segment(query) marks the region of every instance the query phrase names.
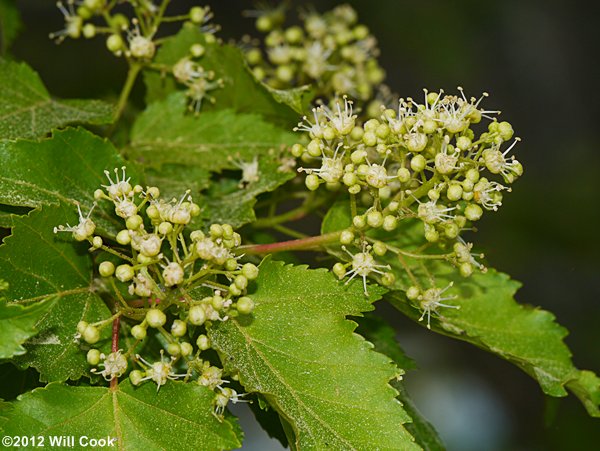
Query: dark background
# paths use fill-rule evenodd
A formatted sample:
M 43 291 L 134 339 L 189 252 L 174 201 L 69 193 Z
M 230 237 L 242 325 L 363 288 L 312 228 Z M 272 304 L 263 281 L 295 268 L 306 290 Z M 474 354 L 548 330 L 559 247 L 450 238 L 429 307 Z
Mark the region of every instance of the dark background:
M 423 88 L 453 90 L 460 84 L 468 95 L 478 96 L 484 90 L 491 94 L 484 106 L 502 111 L 501 119 L 510 121 L 522 142 L 514 150 L 526 170 L 498 213 L 486 215 L 475 241 L 485 250 L 490 264 L 524 283 L 517 299 L 552 311 L 571 332 L 566 340 L 575 355 L 575 365 L 600 372 L 600 242 L 598 235 L 600 176 L 598 68 L 599 46 L 597 12 L 590 10 L 591 2 L 569 1 L 504 0 L 500 2 L 425 0 L 349 1 L 380 42 L 382 66 L 388 71 L 387 83 L 402 96 L 420 97 Z M 515 367 L 469 345 L 435 335 L 411 323 L 392 310 L 379 307 L 397 322 L 400 341 L 421 367 L 405 378 L 418 405 L 439 429 L 452 450 L 591 450 L 600 447 L 600 421 L 590 419 L 574 396 L 559 401 L 545 399 L 535 382 Z M 64 97 L 116 97 L 125 76 L 125 64 L 105 51 L 103 39 L 66 41 L 58 47 L 48 39 L 48 33 L 62 28 L 62 17 L 52 1 L 18 1 L 25 25 L 12 51 L 16 58 L 25 60 L 38 70 L 52 95 Z M 240 11 L 252 6 L 246 1 L 211 1 L 217 23 L 222 24 L 221 38 L 230 39 L 254 32 L 252 20 L 242 18 Z M 312 4 L 322 12 L 339 2 L 317 1 Z M 185 11 L 193 2 L 175 0 L 173 9 Z M 138 85 L 134 96 L 140 103 L 144 91 Z

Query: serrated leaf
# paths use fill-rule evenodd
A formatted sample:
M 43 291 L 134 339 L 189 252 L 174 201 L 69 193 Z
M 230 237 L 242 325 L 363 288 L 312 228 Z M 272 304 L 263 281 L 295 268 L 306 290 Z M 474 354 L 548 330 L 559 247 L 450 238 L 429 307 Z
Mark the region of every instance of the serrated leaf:
M 98 295 L 92 291 L 92 262 L 85 243 L 75 244 L 69 235 L 54 235 L 52 228 L 58 224 L 75 223 L 76 214 L 72 208 L 63 204 L 34 211 L 25 217 L 13 217 L 12 235 L 6 238 L 0 249 L 0 273 L 10 282 L 5 294 L 8 301 L 30 306 L 41 300 L 53 299 L 52 306 L 38 318 L 34 325 L 40 333 L 24 344 L 27 353 L 15 359 L 16 364 L 22 367 L 34 366 L 41 374 L 41 379 L 45 381 L 62 381 L 68 379 L 78 379 L 89 371 L 85 355 L 75 337 L 77 323 L 82 320 L 93 322 L 110 317 L 110 312 Z M 110 331 L 104 330 L 104 338 Z
M 143 384 L 137 389 L 125 380 L 114 390 L 102 387 L 75 387 L 54 383 L 21 396 L 12 404 L 12 409 L 2 413 L 0 427 L 6 435 L 46 436 L 45 446 L 50 446 L 49 436 L 75 436 L 75 446 L 79 445 L 78 441 L 81 436 L 92 438 L 115 438 L 113 447 L 121 449 L 163 450 L 167 449 L 188 450 L 215 450 L 236 448 L 240 446 L 239 431 L 236 421 L 228 417 L 221 422 L 213 414 L 214 393 L 205 387 L 195 384 L 185 384 L 181 382 L 169 382 L 157 392 L 154 384 Z
M 81 128 L 54 132 L 52 137 L 38 142 L 23 140 L 12 142 L 0 142 L 0 166 L 2 170 L 0 177 L 0 203 L 13 206 L 36 207 L 63 203 L 75 206 L 78 202 L 86 214 L 94 204 L 94 190 L 108 182 L 102 171 L 122 167 L 125 162 L 111 143 Z M 116 233 L 120 228 L 119 222 L 114 219 L 113 206 L 108 202 L 100 202 L 94 211 L 94 218 L 100 229 L 110 233 Z M 129 164 L 127 172 L 135 181 L 139 181 L 134 168 Z
M 177 35 L 166 39 L 158 51 L 155 60 L 156 64 L 171 66 L 178 62 L 181 58 L 189 57 L 189 49 L 193 44 L 200 43 L 205 47 L 205 53 L 197 62 L 207 71 L 214 71 L 216 78 L 222 79 L 224 83 L 223 87 L 209 92 L 215 99 L 214 105 L 209 101 L 203 102 L 202 111 L 209 111 L 223 109 L 232 109 L 237 112 L 258 114 L 268 119 L 272 122 L 289 127 L 298 122 L 298 113 L 280 99 L 276 100 L 266 87 L 255 79 L 248 68 L 240 49 L 232 45 L 206 42 L 204 34 L 195 26 L 191 24 L 185 24 Z M 178 85 L 172 76 L 149 71 L 143 73 L 147 90 L 146 99 L 148 104 L 164 99 L 174 91 L 185 89 L 184 85 Z
M 228 169 L 239 170 L 240 162 L 251 163 L 256 157 L 258 164 L 258 180 L 239 185 L 242 174 L 238 171 L 238 180 L 228 185 L 234 189 L 223 191 L 223 184 L 200 203 L 206 206 L 203 217 L 215 222 L 224 222 L 239 226 L 254 219 L 253 206 L 257 195 L 273 190 L 294 176 L 294 171 L 287 168 L 280 169 L 282 148 L 295 142 L 293 133 L 285 131 L 266 122 L 258 114 L 242 114 L 229 110 L 205 112 L 198 116 L 186 114 L 186 100 L 182 93 L 174 93 L 164 101 L 153 104 L 140 116 L 133 127 L 130 146 L 126 151 L 127 155 L 146 167 L 147 181 L 160 187 L 167 197 L 180 196 L 187 188 L 196 193 L 210 184 L 210 173 Z M 166 177 L 176 181 L 168 185 L 160 184 Z
M 267 260 L 262 263 L 255 291 L 250 294 L 256 305 L 252 318 L 239 317 L 211 327 L 209 331 L 213 345 L 220 351 L 225 367 L 239 372 L 241 382 L 248 391 L 261 393 L 293 429 L 292 449 L 419 449 L 402 425 L 409 419 L 388 383 L 398 373 L 398 369 L 384 356 L 373 351 L 370 344 L 353 332 L 357 324 L 346 319 L 346 315 L 357 315 L 372 309 L 371 302 L 380 297 L 384 290 L 370 286 L 371 298 L 365 297 L 361 283 L 344 285 L 336 281 L 332 274 L 323 270 L 311 270 L 301 266 L 285 266 L 281 263 Z
M 236 228 L 248 223 L 253 222 L 256 218 L 254 207 L 258 195 L 274 190 L 295 176 L 293 170 L 282 170 L 280 161 L 267 156 L 258 159 L 258 166 L 259 180 L 248 184 L 240 185 L 237 180 L 233 182 L 234 189 L 221 191 L 218 185 L 231 184 L 232 180 L 228 179 L 220 182 L 205 194 L 202 202 L 204 206 L 201 216 L 209 223 L 227 223 Z
M 22 344 L 28 339 L 37 333 L 35 326 L 43 315 L 52 307 L 53 301 L 47 301 L 28 306 L 16 305 L 10 305 L 0 302 L 0 359 L 8 359 L 14 356 L 24 354 L 26 351 Z
M 396 340 L 396 331 L 386 322 L 382 318 L 368 313 L 364 318 L 360 318 L 358 331 L 369 341 L 374 344 L 374 349 L 390 357 L 401 368 L 407 370 L 416 368 L 414 361 L 407 355 Z M 405 427 L 425 451 L 443 451 L 445 448 L 436 430 L 422 415 L 414 404 L 401 380 L 395 380 L 390 383 L 398 392 L 398 398 L 411 419 L 411 423 L 406 423 Z
M 4 55 L 17 35 L 21 26 L 21 19 L 14 0 L 0 0 L 0 55 Z
M 387 296 L 396 307 L 412 319 L 419 320 L 423 313 L 407 301 L 404 292 L 412 283 L 405 269 L 406 265 L 418 280 L 428 280 L 431 274 L 437 286 L 444 287 L 451 283 L 455 284 L 447 294 L 458 296 L 451 303 L 460 309 L 440 308 L 440 316 L 432 315 L 431 328 L 440 333 L 472 343 L 513 363 L 536 379 L 545 393 L 552 396 L 567 396 L 567 386 L 580 398 L 591 416 L 599 416 L 600 384 L 590 376 L 591 372 L 578 370 L 572 363 L 570 350 L 563 341 L 568 331 L 555 322 L 554 315 L 546 311 L 517 303 L 513 296 L 521 285 L 507 275 L 488 268 L 487 273 L 475 272 L 470 278 L 463 278 L 450 263 L 440 260 L 428 260 L 426 270 L 422 261 L 405 256 L 398 258 L 391 251 L 382 259 L 391 265 L 396 278 L 394 287 L 397 291 Z M 406 251 L 417 252 L 422 243 L 422 224 L 415 220 L 404 220 L 397 230 L 395 240 L 385 242 Z M 323 232 L 345 229 L 350 223 L 349 207 L 337 203 L 331 210 L 323 222 Z M 331 249 L 335 255 L 339 250 Z
M 43 136 L 53 129 L 74 123 L 101 124 L 110 123 L 113 119 L 113 107 L 107 103 L 95 100 L 54 100 L 50 96 L 37 73 L 24 63 L 11 62 L 0 58 L 0 114 L 0 139 L 35 138 Z

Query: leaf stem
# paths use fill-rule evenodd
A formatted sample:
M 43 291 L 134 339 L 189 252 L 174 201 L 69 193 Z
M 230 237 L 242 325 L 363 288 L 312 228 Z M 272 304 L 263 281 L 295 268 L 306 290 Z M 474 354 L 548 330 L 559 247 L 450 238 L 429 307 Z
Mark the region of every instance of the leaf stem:
M 341 231 L 337 231 L 321 235 L 275 243 L 251 245 L 242 246 L 238 248 L 240 253 L 249 254 L 267 254 L 285 251 L 300 250 L 312 250 L 334 242 L 338 241 Z

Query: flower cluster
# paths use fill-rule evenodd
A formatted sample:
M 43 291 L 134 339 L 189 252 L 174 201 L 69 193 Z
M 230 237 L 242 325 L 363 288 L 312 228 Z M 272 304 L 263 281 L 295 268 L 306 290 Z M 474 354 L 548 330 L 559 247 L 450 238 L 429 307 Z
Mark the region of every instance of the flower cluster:
M 201 27 L 202 32 L 211 33 L 217 29 L 205 23 L 213 17 L 208 7 L 192 7 L 185 15 L 172 17 L 164 17 L 165 11 L 150 0 L 129 0 L 121 2 L 102 0 L 66 0 L 66 2 L 58 1 L 57 5 L 64 17 L 65 26 L 62 30 L 50 34 L 50 38 L 59 43 L 68 38 L 77 39 L 83 37 L 89 39 L 99 35 L 106 35 L 106 47 L 117 56 L 123 56 L 141 62 L 151 61 L 155 55 L 159 43 L 156 37 L 159 27 L 164 21 L 188 21 Z M 133 19 L 115 10 L 119 3 L 130 3 L 136 15 Z
M 156 39 L 160 25 L 166 22 L 184 21 L 188 24 L 198 27 L 203 34 L 205 44 L 213 44 L 216 40 L 214 34 L 219 28 L 209 23 L 213 16 L 209 7 L 196 6 L 191 8 L 187 14 L 169 17 L 165 16 L 166 2 L 160 8 L 150 0 L 139 1 L 109 2 L 105 0 L 84 0 L 77 3 L 73 0 L 69 0 L 65 5 L 61 0 L 57 4 L 65 19 L 65 28 L 58 32 L 49 35 L 59 43 L 67 37 L 76 39 L 82 36 L 92 38 L 98 35 L 106 35 L 106 46 L 115 56 L 125 56 L 130 64 L 140 68 L 158 71 L 162 74 L 171 73 L 177 82 L 187 87 L 186 94 L 190 101 L 190 109 L 197 114 L 200 110 L 204 99 L 214 103 L 215 99 L 208 93 L 222 86 L 223 80 L 215 78 L 215 73 L 204 69 L 197 61 L 205 54 L 205 47 L 199 43 L 191 45 L 188 56 L 181 59 L 172 66 L 157 64 L 153 61 L 158 47 L 165 38 Z M 113 12 L 118 3 L 130 3 L 137 16 L 130 18 L 121 13 Z
M 358 23 L 358 18 L 354 9 L 348 5 L 337 6 L 332 10 L 321 15 L 313 11 L 301 14 L 303 26 L 282 27 L 285 18 L 283 5 L 274 9 L 248 12 L 248 15 L 256 17 L 256 26 L 259 31 L 267 33 L 264 39 L 264 55 L 257 42 L 250 40 L 245 43 L 246 58 L 257 78 L 278 89 L 284 89 L 312 83 L 317 90 L 317 96 L 329 98 L 338 93 L 347 93 L 362 101 L 369 101 L 373 96 L 375 87 L 381 84 L 385 76 L 384 70 L 380 67 L 376 59 L 379 53 L 376 40 L 365 25 Z
M 238 399 L 223 387 L 224 371 L 205 359 L 203 353 L 211 348 L 208 332 L 212 323 L 227 320 L 233 316 L 251 314 L 255 302 L 247 295 L 249 283 L 258 277 L 258 268 L 252 263 L 241 264 L 235 250 L 241 245 L 241 236 L 228 224 L 213 224 L 206 230 L 188 230 L 194 218 L 199 215 L 200 209 L 187 191 L 180 199 L 163 200 L 157 187 L 133 185 L 123 168 L 112 173 L 105 171 L 108 182 L 93 193 L 97 202 L 110 202 L 123 227 L 114 237 L 100 237 L 91 212 L 84 215 L 79 207 L 79 223 L 54 228 L 55 233 L 70 232 L 75 240 L 90 242 L 90 251 L 99 253 L 97 269 L 103 283 L 113 291 L 116 312 L 113 317 L 92 324 L 82 321 L 77 325 L 77 337 L 92 346 L 101 341 L 101 330 L 117 320 L 125 322 L 134 343 L 126 351 L 120 350 L 106 354 L 94 348 L 88 350 L 87 358 L 93 370 L 109 381 L 125 374 L 131 361 L 140 368 L 128 373 L 131 381 L 135 386 L 147 380 L 156 383 L 158 389 L 170 379 L 183 378 L 205 385 L 216 391 L 216 411 L 222 412 L 224 389 L 228 399 Z M 136 348 L 146 349 L 144 342 L 161 343 L 161 360 L 152 362 L 136 353 Z
M 293 146 L 291 153 L 305 165 L 298 170 L 307 174 L 305 184 L 310 191 L 323 186 L 330 190 L 347 190 L 352 202 L 352 226 L 339 236 L 342 245 L 356 244 L 363 250 L 352 256 L 351 272 L 339 263 L 333 270 L 339 277 L 382 273 L 382 282 L 393 283 L 393 277 L 383 272 L 366 246 L 366 231 L 377 230 L 393 241 L 394 232 L 402 221 L 419 221 L 422 225 L 425 249 L 434 242 L 441 247 L 451 245 L 453 252 L 439 256 L 455 265 L 466 278 L 476 269 L 486 271 L 471 252 L 472 244 L 464 241 L 461 234 L 482 217 L 485 211 L 496 211 L 502 205 L 503 195 L 511 190 L 509 186 L 523 173 L 522 164 L 511 154 L 519 138 L 513 138 L 513 127 L 507 122 L 498 122 L 493 116 L 498 111 L 486 111 L 480 105 L 487 94 L 469 99 L 459 87 L 459 95 L 451 95 L 426 91 L 422 105 L 411 98 L 400 99 L 397 108 L 382 108 L 380 117 L 359 124 L 351 102 L 346 96 L 331 107 L 323 105 L 313 109 L 311 118 L 305 117 L 295 130 L 308 133 L 308 141 Z M 433 287 L 426 289 L 415 286 L 409 297 L 418 301 L 428 317 L 449 297 L 440 298 L 441 289 Z M 479 135 L 474 130 L 484 117 L 491 120 Z
M 177 82 L 187 87 L 186 94 L 190 101 L 190 110 L 197 114 L 200 110 L 204 99 L 207 99 L 210 103 L 215 103 L 215 98 L 210 95 L 209 92 L 222 87 L 223 83 L 223 79 L 216 79 L 214 71 L 208 71 L 203 68 L 198 61 L 205 53 L 205 48 L 201 43 L 196 43 L 190 47 L 188 56 L 182 58 L 172 66 L 171 72 Z M 206 43 L 213 43 L 215 38 L 211 35 L 207 35 Z M 209 40 L 208 36 L 212 37 Z

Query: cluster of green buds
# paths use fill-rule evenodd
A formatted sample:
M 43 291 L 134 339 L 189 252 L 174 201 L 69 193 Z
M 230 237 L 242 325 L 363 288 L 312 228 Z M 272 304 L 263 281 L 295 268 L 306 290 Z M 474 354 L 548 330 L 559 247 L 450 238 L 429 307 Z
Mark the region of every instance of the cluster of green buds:
M 187 14 L 169 17 L 164 16 L 169 0 L 161 2 L 160 6 L 155 4 L 152 0 L 130 0 L 126 1 L 102 0 L 66 0 L 66 2 L 60 1 L 56 4 L 64 16 L 65 24 L 64 29 L 50 34 L 50 38 L 59 43 L 68 38 L 77 39 L 83 37 L 89 39 L 101 35 L 106 36 L 106 47 L 117 56 L 124 56 L 135 61 L 148 62 L 153 59 L 160 41 L 155 38 L 160 25 L 165 22 L 184 21 L 189 21 L 201 27 L 202 31 L 211 32 L 215 29 L 205 24 L 213 17 L 208 7 L 192 7 Z M 123 3 L 129 3 L 135 15 L 132 19 L 122 13 L 114 11 Z
M 256 77 L 276 89 L 284 89 L 310 84 L 316 88 L 318 97 L 330 98 L 339 93 L 346 93 L 364 102 L 372 99 L 375 88 L 385 79 L 385 73 L 376 60 L 379 53 L 376 40 L 365 25 L 359 23 L 356 11 L 348 5 L 337 6 L 332 10 L 321 15 L 313 11 L 301 14 L 303 25 L 284 28 L 283 23 L 285 19 L 284 4 L 275 9 L 247 12 L 249 16 L 256 16 L 256 29 L 266 34 L 264 40 L 264 55 L 258 42 L 251 40 L 246 43 L 246 57 Z
M 397 109 L 382 108 L 380 117 L 359 125 L 350 100 L 346 96 L 331 107 L 323 105 L 313 109 L 313 119 L 305 117 L 295 130 L 308 133 L 308 141 L 292 146 L 292 154 L 306 165 L 298 170 L 307 174 L 305 184 L 310 191 L 323 186 L 330 190 L 349 192 L 352 208 L 352 226 L 340 235 L 341 245 L 356 244 L 361 250 L 348 265 L 337 264 L 333 271 L 340 277 L 360 275 L 365 280 L 367 276 L 381 273 L 382 282 L 393 283 L 393 274 L 382 272 L 382 265 L 377 265 L 372 254 L 382 255 L 392 248 L 380 242 L 366 246 L 365 232 L 378 229 L 378 237 L 385 234 L 394 240 L 394 232 L 403 221 L 421 221 L 425 248 L 434 243 L 441 247 L 452 247 L 453 251 L 442 257 L 457 267 L 463 276 L 469 277 L 475 269 L 486 271 L 471 252 L 472 246 L 460 236 L 463 231 L 472 229 L 472 224 L 480 219 L 485 211 L 495 211 L 502 205 L 503 193 L 510 191 L 509 185 L 523 173 L 522 165 L 510 154 L 518 139 L 513 139 L 513 128 L 508 122 L 498 122 L 492 115 L 500 112 L 483 110 L 480 105 L 487 93 L 478 98 L 467 98 L 459 86 L 459 95 L 444 95 L 443 91 L 425 93 L 424 104 L 411 99 L 400 99 Z M 408 294 L 409 299 L 417 300 L 428 316 L 441 304 L 443 290 L 435 287 L 428 289 L 415 286 Z M 491 119 L 486 130 L 476 136 L 475 129 L 483 118 Z
M 208 333 L 211 324 L 236 316 L 252 314 L 254 302 L 248 295 L 248 285 L 258 277 L 258 268 L 252 263 L 241 264 L 235 250 L 241 245 L 241 236 L 228 224 L 213 224 L 206 230 L 188 230 L 193 219 L 200 214 L 200 209 L 187 191 L 180 199 L 162 200 L 158 187 L 132 186 L 123 167 L 121 172 L 116 168 L 113 175 L 105 171 L 109 183 L 93 193 L 97 202 L 111 202 L 116 216 L 125 226 L 113 237 L 101 237 L 91 215 L 94 208 L 85 216 L 79 207 L 79 223 L 74 226 L 57 226 L 54 233 L 69 232 L 75 240 L 92 244 L 90 250 L 97 253 L 97 269 L 102 286 L 112 293 L 115 314 L 111 318 L 92 324 L 82 321 L 77 326 L 77 337 L 91 346 L 101 341 L 101 330 L 118 320 L 129 335 L 125 341 L 129 346 L 126 351 L 114 349 L 115 341 L 113 336 L 113 352 L 106 354 L 93 347 L 87 351 L 88 363 L 95 367 L 92 371 L 109 380 L 123 376 L 130 368 L 130 361 L 136 368 L 129 372 L 129 377 L 134 386 L 152 380 L 159 388 L 170 379 L 182 379 L 204 385 L 215 391 L 215 411 L 221 415 L 228 400 L 239 400 L 236 391 L 223 387 L 225 374 L 214 360 L 214 353 L 205 353 L 212 348 Z M 141 356 L 136 350 L 145 350 L 160 347 L 160 359 L 152 361 L 151 355 Z

